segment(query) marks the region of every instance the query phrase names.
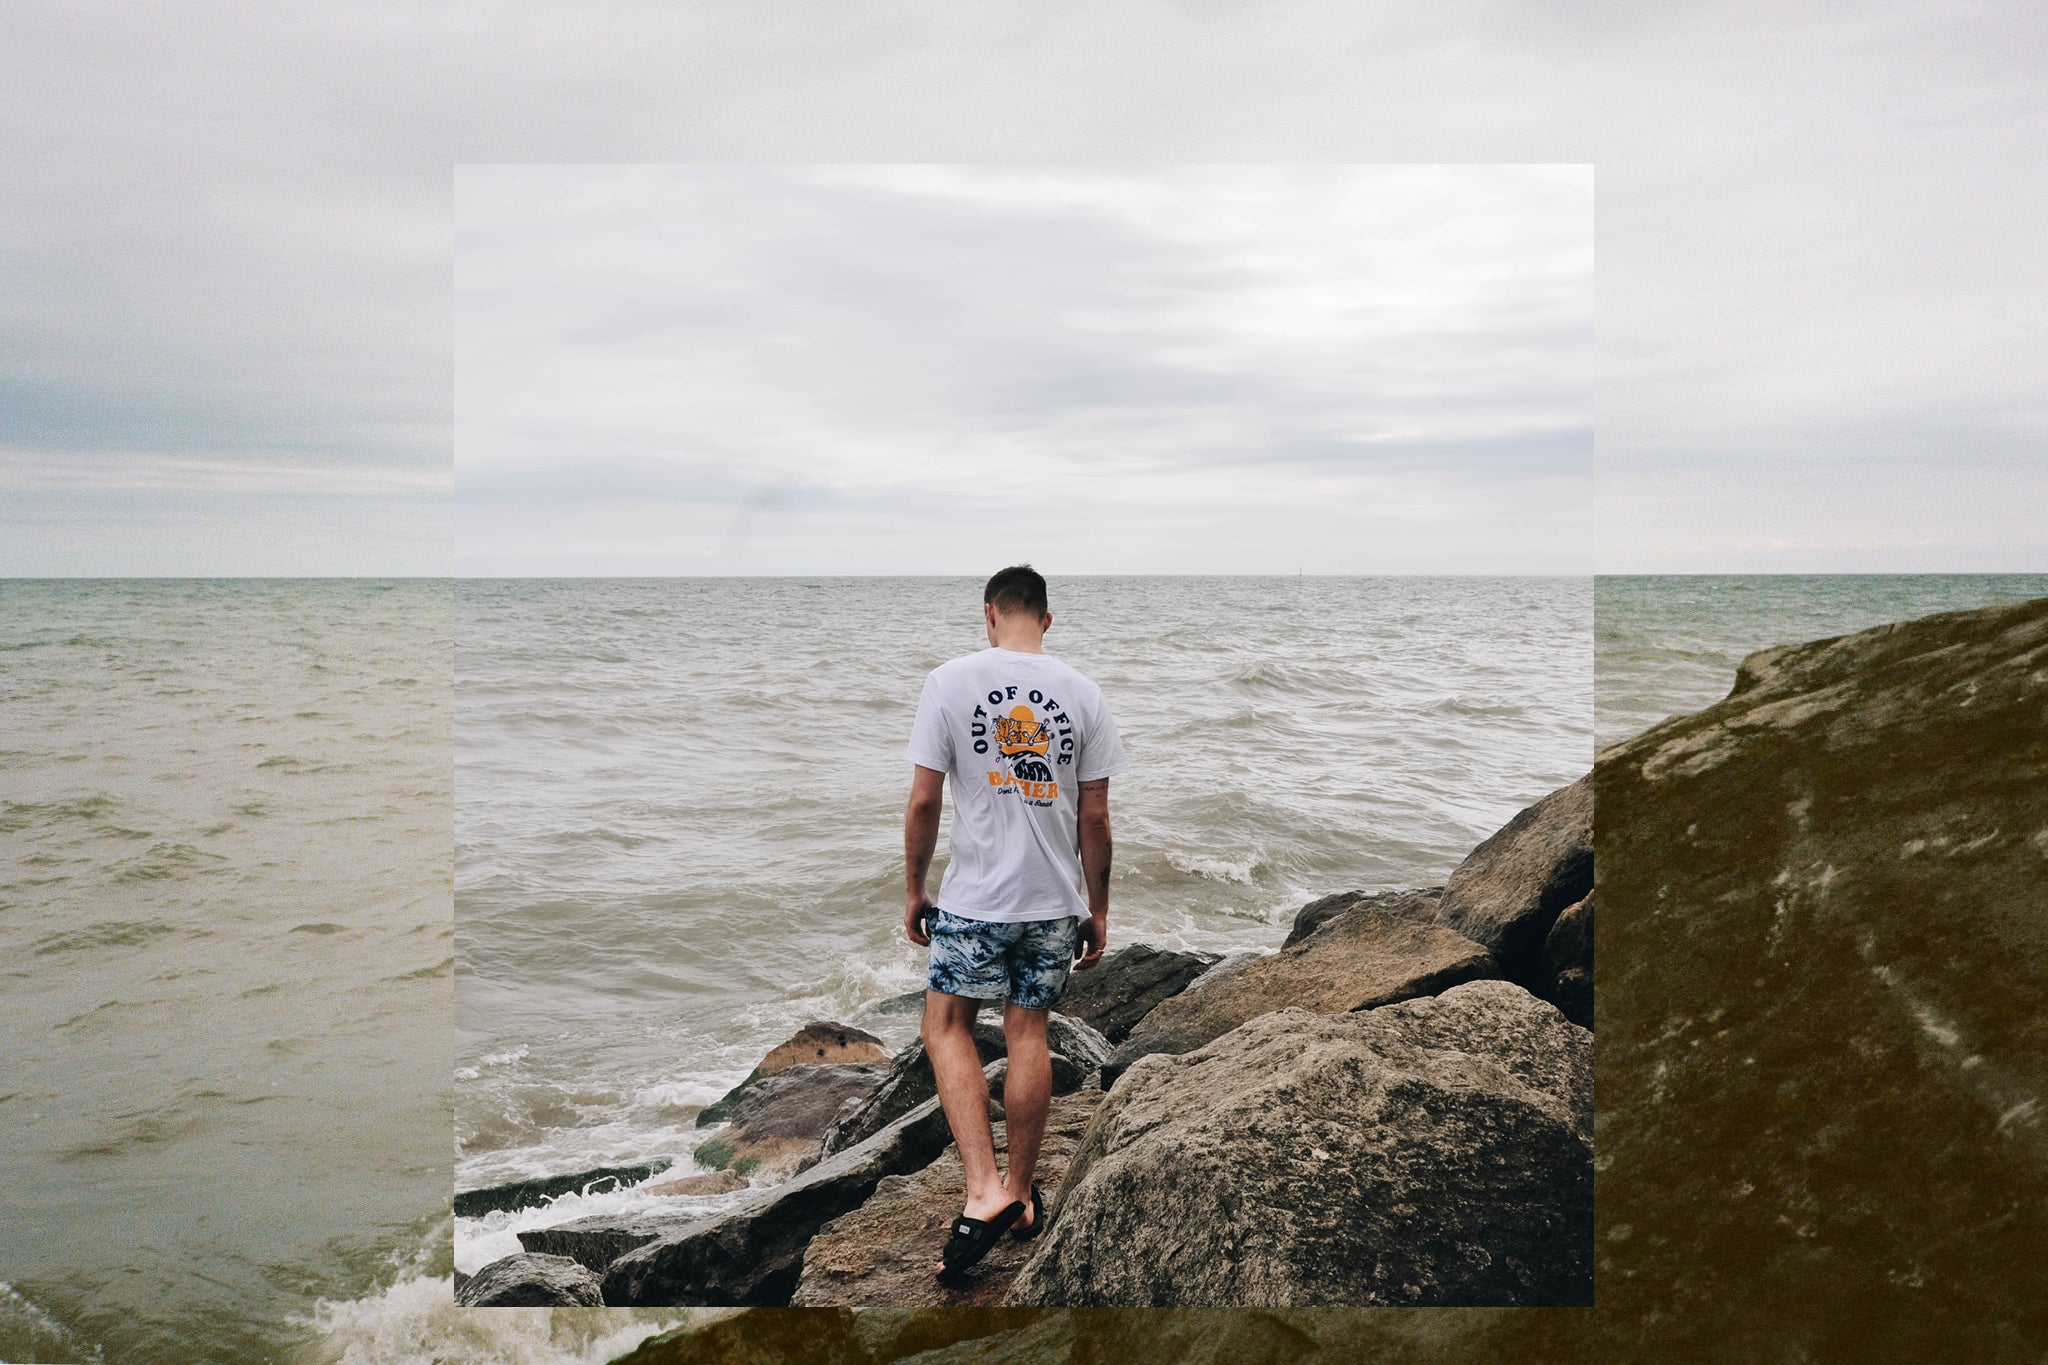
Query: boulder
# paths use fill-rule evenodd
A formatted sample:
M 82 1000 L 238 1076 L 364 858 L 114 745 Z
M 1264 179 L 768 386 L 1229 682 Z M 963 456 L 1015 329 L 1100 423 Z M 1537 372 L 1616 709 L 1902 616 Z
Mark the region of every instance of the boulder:
M 890 1053 L 879 1037 L 848 1025 L 814 1021 L 805 1025 L 799 1032 L 769 1052 L 756 1069 L 761 1077 L 773 1075 L 791 1065 L 830 1065 L 856 1063 L 885 1063 L 890 1060 Z
M 878 1037 L 849 1025 L 815 1021 L 807 1024 L 789 1039 L 770 1050 L 756 1068 L 734 1088 L 697 1114 L 696 1127 L 706 1127 L 730 1120 L 741 1096 L 765 1077 L 796 1065 L 820 1065 L 876 1063 L 889 1061 L 889 1053 Z
M 1094 968 L 1072 973 L 1068 993 L 1060 1003 L 1058 1012 L 1091 1025 L 1111 1044 L 1120 1043 L 1146 1014 L 1166 999 L 1178 994 L 1219 960 L 1216 954 L 1164 950 L 1148 944 L 1135 944 L 1106 953 Z
M 1005 1236 L 959 1287 L 940 1286 L 930 1268 L 965 1200 L 966 1188 L 956 1146 L 949 1146 L 938 1160 L 918 1172 L 883 1179 L 866 1203 L 823 1226 L 804 1256 L 802 1275 L 791 1302 L 796 1306 L 991 1306 L 1000 1304 L 1012 1279 L 1035 1245 Z M 1053 1199 L 1081 1134 L 1103 1096 L 1098 1089 L 1057 1097 L 1051 1105 L 1037 1169 L 1038 1182 Z M 998 1153 L 1007 1151 L 1005 1128 L 994 1129 Z
M 863 1141 L 936 1096 L 936 1082 L 921 1039 L 899 1051 L 883 1080 L 864 1098 L 845 1105 L 821 1137 L 820 1158 L 828 1158 Z M 977 1019 L 974 1028 L 977 1050 L 985 1064 L 1005 1056 L 1006 1049 L 1000 1025 Z
M 749 1183 L 744 1177 L 729 1169 L 720 1169 L 710 1173 L 683 1177 L 647 1185 L 642 1192 L 651 1195 L 700 1197 L 724 1193 L 747 1187 Z
M 1440 991 L 1461 983 L 1499 975 L 1494 962 L 1483 948 L 1451 930 L 1414 916 L 1406 908 L 1359 904 L 1334 917 L 1293 947 L 1212 968 L 1196 986 L 1166 1001 L 1146 1017 L 1104 1065 L 1102 1083 L 1108 1088 L 1139 1058 L 1155 1053 L 1182 1053 L 1198 1048 L 1261 1014 L 1288 1006 L 1325 1014 L 1366 1009 Z
M 867 1096 L 846 1106 L 824 1133 L 820 1145 L 821 1159 L 853 1146 L 937 1094 L 936 1083 L 921 1039 L 902 1050 L 894 1060 L 885 1079 Z M 1107 1042 L 1097 1031 L 1082 1022 L 1053 1011 L 1047 1019 L 1048 1048 L 1055 1054 L 1054 1079 L 1056 1094 L 1088 1084 L 1110 1053 Z M 1006 1057 L 1007 1047 L 1000 1023 L 978 1018 L 974 1026 L 977 1049 L 985 1064 Z
M 700 1166 L 729 1169 L 743 1177 L 779 1178 L 793 1172 L 808 1159 L 819 1154 L 820 1139 L 845 1104 L 867 1098 L 890 1073 L 886 1065 L 870 1064 L 797 1064 L 763 1076 L 741 1093 L 731 1107 L 731 1129 L 701 1144 L 695 1154 Z
M 1593 998 L 1594 894 L 1590 891 L 1584 899 L 1560 913 L 1546 940 L 1545 959 L 1550 988 L 1542 993 L 1562 1010 L 1574 1022 L 1590 1029 L 1594 1026 Z
M 1541 993 L 1549 984 L 1544 955 L 1546 938 L 1558 914 L 1592 891 L 1594 875 L 1594 781 L 1591 774 L 1527 807 L 1481 844 L 1455 869 L 1440 893 L 1436 914 L 1438 922 L 1485 946 L 1494 956 L 1506 977 Z
M 598 1214 L 547 1227 L 522 1230 L 515 1235 L 526 1252 L 568 1258 L 601 1275 L 616 1258 L 638 1247 L 701 1224 L 707 1216 L 704 1212 L 670 1207 L 620 1214 Z
M 1939 616 L 1751 655 L 1726 700 L 1605 749 L 1598 760 L 1600 888 L 1611 938 L 1598 1006 L 1616 1046 L 1602 1058 L 1600 1295 L 1612 1355 L 1729 1359 L 2041 1359 L 2048 1353 L 2048 970 L 2048 598 Z
M 824 1160 L 782 1184 L 755 1192 L 727 1211 L 691 1221 L 641 1243 L 611 1261 L 604 1274 L 604 1298 L 608 1305 L 658 1307 L 786 1304 L 797 1282 L 806 1246 L 822 1225 L 864 1202 L 884 1177 L 916 1170 L 930 1163 L 951 1140 L 945 1118 L 935 1096 L 862 1142 Z
M 593 1187 L 600 1189 L 622 1188 L 640 1183 L 668 1169 L 672 1163 L 663 1157 L 643 1164 L 595 1168 L 564 1175 L 538 1178 L 456 1193 L 453 1199 L 453 1211 L 460 1217 L 479 1217 L 488 1212 L 540 1206 L 564 1194 L 587 1191 Z
M 569 1258 L 549 1255 L 518 1254 L 490 1263 L 464 1282 L 454 1297 L 457 1307 L 601 1307 L 600 1281 L 590 1270 Z
M 1349 1365 L 1368 1360 L 1395 1365 L 1476 1361 L 1576 1361 L 1567 1344 L 1532 1356 L 1527 1346 L 1532 1336 L 1565 1343 L 1584 1328 L 1587 1312 L 1535 1315 L 1510 1310 L 1462 1309 L 1393 1314 L 1374 1309 L 1183 1309 L 1165 1314 L 1048 1309 L 947 1307 L 904 1309 L 748 1309 L 697 1321 L 649 1339 L 616 1365 L 697 1365 L 710 1360 L 768 1365 L 1088 1365 L 1093 1362 L 1172 1362 L 1176 1365 Z
M 1373 906 L 1433 921 L 1442 887 L 1429 888 L 1378 892 L 1351 891 L 1325 896 L 1302 907 L 1297 913 L 1282 947 L 1293 946 L 1330 920 L 1359 906 Z
M 1489 979 L 1378 1009 L 1330 1015 L 1292 1008 L 1264 1014 L 1193 1053 L 1150 1056 L 1131 1069 L 1104 1101 L 1081 1141 L 1038 1248 L 1014 1281 L 1008 1302 L 1041 1306 L 1584 1305 L 1592 1299 L 1592 1038 L 1551 1006 L 1510 983 Z

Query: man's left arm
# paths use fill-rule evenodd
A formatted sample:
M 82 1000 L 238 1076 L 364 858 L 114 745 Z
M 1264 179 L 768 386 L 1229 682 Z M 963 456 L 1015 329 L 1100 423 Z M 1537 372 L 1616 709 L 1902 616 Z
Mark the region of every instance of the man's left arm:
M 924 911 L 929 905 L 926 889 L 931 863 L 935 852 L 943 800 L 944 773 L 916 764 L 905 819 L 906 906 L 904 921 L 905 931 L 913 943 L 923 946 L 930 942 L 923 925 Z

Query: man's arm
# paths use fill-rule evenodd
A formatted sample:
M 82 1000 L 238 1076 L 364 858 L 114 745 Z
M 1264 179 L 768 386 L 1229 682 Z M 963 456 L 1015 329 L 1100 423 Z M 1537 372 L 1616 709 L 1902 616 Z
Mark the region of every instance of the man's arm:
M 1077 959 L 1076 968 L 1091 968 L 1098 962 L 1105 947 L 1109 900 L 1109 883 L 1113 851 L 1108 806 L 1109 779 L 1104 778 L 1080 783 L 1079 792 L 1078 831 L 1081 859 L 1090 918 L 1080 931 L 1082 953 Z
M 927 905 L 926 884 L 936 846 L 943 800 L 944 773 L 915 764 L 905 823 L 906 907 L 904 921 L 906 932 L 911 941 L 921 946 L 930 943 L 923 925 L 923 912 Z

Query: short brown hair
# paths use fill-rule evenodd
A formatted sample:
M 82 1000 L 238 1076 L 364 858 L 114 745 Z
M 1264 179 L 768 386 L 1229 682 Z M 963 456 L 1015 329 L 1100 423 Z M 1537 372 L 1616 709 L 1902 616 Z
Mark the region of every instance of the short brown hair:
M 984 602 L 995 606 L 1000 614 L 1025 613 L 1035 618 L 1047 612 L 1046 580 L 1027 563 L 1001 569 L 988 580 L 984 593 Z

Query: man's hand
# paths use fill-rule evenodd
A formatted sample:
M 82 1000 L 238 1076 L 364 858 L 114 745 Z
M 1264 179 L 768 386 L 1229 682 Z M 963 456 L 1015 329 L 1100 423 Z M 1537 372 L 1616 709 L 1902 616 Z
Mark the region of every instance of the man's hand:
M 904 919 L 904 928 L 909 939 L 918 946 L 928 946 L 930 939 L 925 927 L 925 919 L 933 907 L 920 896 L 912 898 L 907 904 Z
M 1092 915 L 1077 927 L 1075 969 L 1084 970 L 1097 966 L 1106 945 L 1107 915 Z

